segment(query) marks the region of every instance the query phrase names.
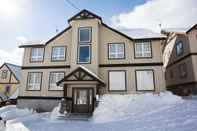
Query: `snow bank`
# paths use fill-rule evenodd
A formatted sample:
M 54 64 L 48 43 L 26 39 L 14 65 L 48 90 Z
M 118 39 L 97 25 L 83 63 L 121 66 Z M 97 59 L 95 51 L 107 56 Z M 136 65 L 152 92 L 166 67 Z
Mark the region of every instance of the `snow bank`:
M 145 115 L 150 115 L 151 113 L 155 113 L 155 112 L 164 110 L 170 106 L 178 103 L 183 101 L 182 98 L 174 95 L 169 92 L 164 92 L 166 93 L 154 94 L 150 93 L 140 94 L 120 95 L 104 95 L 100 100 L 99 106 L 96 109 L 93 115 L 93 121 L 96 123 L 103 123 L 113 121 L 117 121 L 124 120 L 130 118 L 142 117 Z
M 63 114 L 62 114 L 59 112 L 61 107 L 61 103 L 59 103 L 59 105 L 53 109 L 53 110 L 50 115 L 50 119 L 53 120 L 55 120 L 59 117 L 65 115 Z M 65 111 L 64 113 L 66 113 Z
M 33 114 L 33 110 L 27 109 L 19 109 L 15 107 L 17 106 L 10 105 L 8 106 L 6 106 L 2 108 L 0 108 L 0 117 L 2 117 L 4 121 L 5 120 L 9 120 L 14 119 L 20 117 L 26 116 L 32 114 Z

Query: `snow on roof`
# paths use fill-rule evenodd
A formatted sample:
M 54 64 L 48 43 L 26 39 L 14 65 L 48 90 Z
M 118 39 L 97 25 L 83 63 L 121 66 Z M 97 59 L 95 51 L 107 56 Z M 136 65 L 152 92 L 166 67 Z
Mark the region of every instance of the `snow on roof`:
M 34 40 L 32 41 L 28 41 L 24 43 L 23 43 L 20 45 L 18 46 L 25 46 L 38 45 L 44 45 L 45 43 L 45 41 L 38 40 Z
M 166 28 L 162 29 L 162 31 L 169 32 L 181 33 L 185 33 L 190 29 L 188 28 Z
M 97 76 L 99 75 L 97 75 L 85 67 L 81 65 L 78 66 L 83 69 L 96 78 L 103 83 L 106 83 L 99 77 Z
M 166 36 L 160 33 L 154 32 L 152 30 L 140 28 L 135 28 L 133 29 L 124 29 L 120 30 L 120 31 L 128 36 L 129 36 L 134 39 L 142 39 L 157 38 L 166 38 Z
M 20 82 L 21 79 L 21 67 L 20 66 L 8 63 L 5 64 L 9 67 L 9 68 L 14 74 Z

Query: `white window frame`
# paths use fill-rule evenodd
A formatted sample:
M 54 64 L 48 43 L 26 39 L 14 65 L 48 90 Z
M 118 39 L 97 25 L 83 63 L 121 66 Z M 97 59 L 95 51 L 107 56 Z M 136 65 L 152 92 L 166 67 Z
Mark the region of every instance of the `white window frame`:
M 66 60 L 66 47 L 64 46 L 54 46 L 53 48 L 52 46 L 52 51 L 51 60 L 54 61 L 62 61 Z M 62 54 L 60 54 L 60 51 L 62 47 L 64 49 L 64 53 Z M 57 51 L 57 53 L 54 52 Z M 56 51 L 56 49 L 57 49 L 57 50 Z
M 125 57 L 125 43 L 109 43 L 108 46 L 108 59 L 124 59 Z M 115 46 L 115 52 L 112 52 L 111 48 L 113 47 L 111 46 Z M 123 51 L 118 50 L 120 49 L 119 46 L 122 46 L 123 47 Z
M 44 48 L 31 48 L 31 58 L 30 58 L 31 62 L 42 62 L 44 58 Z M 35 54 L 33 55 L 33 52 L 35 51 Z M 41 56 L 39 51 L 41 51 Z M 34 56 L 35 55 L 35 56 Z
M 124 70 L 110 70 L 108 73 L 108 88 L 110 89 L 107 89 L 111 92 L 117 92 L 115 91 L 119 92 L 126 91 L 127 89 L 126 85 L 127 87 L 126 81 L 127 83 L 126 79 L 127 81 L 126 76 L 126 71 Z M 123 76 L 123 78 L 120 78 L 115 80 L 114 76 L 115 77 L 117 75 L 114 75 L 119 73 L 124 73 L 122 74 Z M 120 83 L 121 80 L 123 80 L 122 82 L 124 83 Z M 122 76 L 119 74 L 118 77 Z M 122 84 L 124 85 L 121 85 Z
M 92 38 L 91 31 L 92 33 L 91 28 L 91 27 L 79 27 L 78 31 L 79 33 L 78 34 L 79 36 L 78 37 L 79 43 L 83 43 L 81 44 L 86 43 L 91 43 L 91 38 L 92 40 L 91 36 Z M 89 32 L 89 40 L 85 41 L 81 41 L 80 37 L 81 38 L 80 36 L 81 30 L 88 30 Z
M 58 72 L 50 72 L 49 77 L 49 91 L 60 91 L 58 90 L 62 91 L 63 89 L 63 87 L 59 86 L 58 87 L 56 83 L 60 80 L 64 78 L 65 74 L 65 72 L 64 71 L 60 71 Z M 51 83 L 51 79 L 52 75 L 54 75 L 55 73 L 55 77 L 56 81 L 55 83 Z M 63 76 L 62 78 L 58 78 L 58 77 L 60 73 L 64 75 Z
M 145 69 L 143 70 L 135 70 L 135 74 L 136 78 L 135 76 L 136 82 L 136 90 L 139 91 L 155 91 L 155 81 L 154 74 L 154 70 L 150 69 Z M 138 73 L 141 73 L 139 72 L 143 73 L 144 72 L 148 72 L 152 74 L 152 76 L 151 80 L 148 81 L 146 78 L 142 78 L 140 79 L 140 76 L 138 76 Z M 146 83 L 145 82 L 149 82 L 147 83 L 151 82 L 151 85 Z M 143 85 L 146 85 L 146 88 L 145 86 L 141 87 L 139 87 Z M 142 83 L 144 82 L 145 84 Z M 144 80 L 140 80 L 142 79 Z
M 152 58 L 152 45 L 151 41 L 138 41 L 140 42 L 135 42 L 135 58 Z M 149 46 L 149 50 L 146 50 L 146 46 Z M 141 50 L 138 50 L 138 48 L 141 48 Z M 137 47 L 140 46 L 142 47 Z
M 27 81 L 27 90 L 30 91 L 40 91 L 41 90 L 42 78 L 42 74 L 44 73 L 40 72 L 28 72 Z M 39 81 L 41 82 L 37 83 L 36 80 L 36 79 L 38 76 L 36 75 L 40 75 L 40 80 Z M 29 80 L 31 77 L 32 74 L 33 76 L 33 82 L 32 83 L 28 83 L 31 81 Z

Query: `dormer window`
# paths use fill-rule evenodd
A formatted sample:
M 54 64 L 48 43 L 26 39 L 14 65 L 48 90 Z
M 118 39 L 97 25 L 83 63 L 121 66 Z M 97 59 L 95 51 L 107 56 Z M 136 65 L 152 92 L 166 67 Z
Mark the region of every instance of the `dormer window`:
M 44 53 L 44 48 L 32 48 L 31 51 L 31 60 L 30 58 L 31 62 L 42 62 L 43 61 Z
M 183 46 L 183 42 L 182 41 L 178 41 L 180 42 L 176 43 L 176 52 L 177 56 L 178 56 L 182 55 L 184 51 Z
M 56 46 L 58 47 L 53 47 L 52 50 L 52 56 L 51 60 L 54 61 L 64 61 L 66 58 L 65 51 L 66 53 L 66 48 L 63 46 Z
M 83 27 L 79 28 L 79 42 L 82 43 L 90 43 L 91 41 L 91 28 L 89 27 Z

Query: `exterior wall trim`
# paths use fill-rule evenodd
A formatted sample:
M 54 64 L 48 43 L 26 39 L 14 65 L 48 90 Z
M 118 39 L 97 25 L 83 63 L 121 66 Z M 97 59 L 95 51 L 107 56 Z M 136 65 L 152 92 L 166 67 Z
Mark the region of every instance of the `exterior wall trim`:
M 65 68 L 70 68 L 70 65 L 52 65 L 50 66 L 22 66 L 21 68 L 22 70 L 31 69 L 52 69 Z
M 168 68 L 174 65 L 187 58 L 191 56 L 197 55 L 197 51 L 196 53 L 190 53 L 177 60 L 173 62 L 166 66 L 168 67 L 165 68 Z
M 99 67 L 127 67 L 140 66 L 163 66 L 163 63 L 162 62 L 159 62 L 155 63 L 135 63 L 121 64 L 100 64 Z

